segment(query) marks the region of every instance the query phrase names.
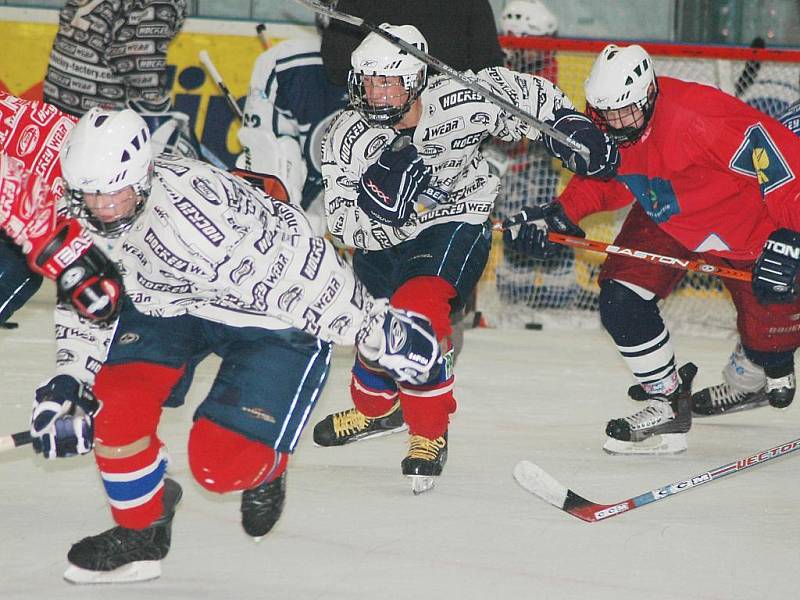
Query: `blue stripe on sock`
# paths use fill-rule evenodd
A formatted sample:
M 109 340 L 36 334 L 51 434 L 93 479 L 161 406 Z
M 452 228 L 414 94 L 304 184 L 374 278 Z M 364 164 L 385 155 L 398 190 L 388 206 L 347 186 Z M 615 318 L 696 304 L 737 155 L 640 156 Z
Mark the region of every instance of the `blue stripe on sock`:
M 395 393 L 397 390 L 397 385 L 391 378 L 384 374 L 367 369 L 358 359 L 354 365 L 352 372 L 361 385 L 369 389 L 380 393 L 381 392 Z
M 166 470 L 167 462 L 163 457 L 154 470 L 147 474 L 136 479 L 128 481 L 108 481 L 103 478 L 103 482 L 107 495 L 111 501 L 125 502 L 144 497 L 150 493 L 159 485 L 163 478 Z

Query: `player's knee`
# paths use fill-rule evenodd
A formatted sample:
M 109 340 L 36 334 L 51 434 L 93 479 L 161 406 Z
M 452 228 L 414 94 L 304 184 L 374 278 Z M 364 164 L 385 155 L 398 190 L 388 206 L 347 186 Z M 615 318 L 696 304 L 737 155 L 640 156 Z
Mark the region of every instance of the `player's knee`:
M 451 334 L 450 314 L 452 309 L 450 301 L 456 296 L 456 291 L 452 284 L 440 277 L 428 276 L 422 276 L 409 279 L 395 291 L 391 298 L 391 303 L 394 307 L 413 311 L 426 316 L 431 322 L 436 336 L 440 339 Z
M 648 323 L 658 323 L 661 330 L 663 328 L 656 298 L 653 294 L 641 288 L 637 289 L 615 280 L 606 280 L 601 283 L 601 289 L 599 297 L 599 309 L 601 321 L 605 329 L 616 339 L 625 331 L 632 326 L 640 327 Z
M 95 395 L 104 404 L 95 418 L 95 438 L 102 444 L 109 447 L 117 447 L 126 446 L 141 438 L 155 433 L 161 413 L 162 404 L 182 374 L 184 369 L 176 369 L 145 362 L 134 362 L 122 364 L 103 366 L 97 376 L 93 388 Z
M 206 418 L 198 418 L 193 425 L 189 437 L 188 451 L 190 467 L 194 477 L 205 489 L 217 493 L 224 493 L 249 489 L 278 477 L 285 470 L 289 454 L 278 452 L 261 442 L 257 442 L 221 426 Z

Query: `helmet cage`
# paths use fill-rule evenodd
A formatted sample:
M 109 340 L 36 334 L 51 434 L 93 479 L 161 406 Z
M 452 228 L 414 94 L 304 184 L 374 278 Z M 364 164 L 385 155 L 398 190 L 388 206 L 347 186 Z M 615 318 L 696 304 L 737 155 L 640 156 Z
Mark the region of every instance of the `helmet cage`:
M 351 106 L 361 114 L 370 125 L 378 127 L 390 127 L 398 123 L 411 108 L 426 86 L 426 69 L 421 69 L 412 74 L 390 75 L 374 73 L 367 73 L 351 70 L 348 79 L 348 89 Z M 402 88 L 402 95 L 390 92 Z M 405 99 L 398 103 L 404 95 Z M 369 93 L 366 86 L 370 88 Z M 398 76 L 400 81 L 398 86 Z
M 630 146 L 640 139 L 646 130 L 654 112 L 658 91 L 657 80 L 654 79 L 648 88 L 646 98 L 616 109 L 601 109 L 593 106 L 587 102 L 586 112 L 599 129 L 605 132 L 621 147 Z M 616 117 L 632 124 L 622 127 L 614 127 L 609 124 L 608 113 L 614 113 Z
M 133 210 L 130 215 L 126 215 L 112 221 L 105 222 L 98 218 L 85 203 L 85 193 L 94 193 L 90 191 L 76 189 L 66 186 L 67 209 L 70 216 L 85 222 L 87 227 L 102 237 L 114 239 L 119 237 L 129 230 L 144 210 L 146 202 L 151 190 L 152 165 L 147 175 L 140 181 L 131 185 L 134 193 L 137 197 L 137 201 Z M 114 205 L 106 205 L 107 209 Z

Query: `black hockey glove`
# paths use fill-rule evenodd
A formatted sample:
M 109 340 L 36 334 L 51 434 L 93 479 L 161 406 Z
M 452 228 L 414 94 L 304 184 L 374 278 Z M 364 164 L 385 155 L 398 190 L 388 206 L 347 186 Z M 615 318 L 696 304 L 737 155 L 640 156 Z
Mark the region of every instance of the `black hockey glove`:
M 390 306 L 369 317 L 357 338 L 357 349 L 367 363 L 381 368 L 396 381 L 418 385 L 427 382 L 437 375 L 442 366 L 441 349 L 428 319 L 421 314 Z
M 549 231 L 580 237 L 585 237 L 585 232 L 578 226 L 571 222 L 564 212 L 563 207 L 559 202 L 552 202 L 541 206 L 537 206 L 524 208 L 518 213 L 506 219 L 503 223 L 503 230 L 504 244 L 510 251 L 529 256 L 542 261 L 552 256 L 559 245 L 547 239 Z
M 544 144 L 550 154 L 555 157 L 560 159 L 565 167 L 579 175 L 604 179 L 610 179 L 616 174 L 620 160 L 619 152 L 616 143 L 596 126 L 589 117 L 572 109 L 560 108 L 554 112 L 555 119 L 550 125 L 576 142 L 584 145 L 589 151 L 590 155 L 588 164 L 577 152 L 558 141 L 548 136 L 544 135 Z
M 401 226 L 407 222 L 414 209 L 414 204 L 420 192 L 428 186 L 431 178 L 430 170 L 418 155 L 417 149 L 412 143 L 398 150 L 390 148 L 384 150 L 376 162 L 368 167 L 359 181 L 357 204 L 370 218 L 393 227 Z
M 42 453 L 45 458 L 67 457 L 89 453 L 93 447 L 93 423 L 94 417 L 100 409 L 100 403 L 85 384 L 67 375 L 58 375 L 36 390 L 31 419 L 31 433 L 35 452 Z
M 800 266 L 800 233 L 783 228 L 773 232 L 766 241 L 764 247 L 753 268 L 752 275 L 752 289 L 759 303 L 764 304 L 785 304 L 793 302 L 797 295 L 797 277 Z

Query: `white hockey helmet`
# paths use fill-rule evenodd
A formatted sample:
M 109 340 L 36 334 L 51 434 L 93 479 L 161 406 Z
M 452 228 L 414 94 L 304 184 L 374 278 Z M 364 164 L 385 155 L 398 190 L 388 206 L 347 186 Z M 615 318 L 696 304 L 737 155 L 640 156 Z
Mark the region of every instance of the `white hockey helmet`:
M 657 82 L 652 60 L 648 53 L 639 45 L 633 45 L 622 47 L 611 44 L 604 48 L 595 61 L 585 84 L 585 90 L 588 112 L 598 125 L 607 132 L 620 144 L 630 144 L 638 140 L 644 132 L 652 116 L 658 91 Z M 636 116 L 635 123 L 624 127 L 611 127 L 606 117 L 607 111 L 628 111 Z
M 150 133 L 144 119 L 133 110 L 109 111 L 93 108 L 84 114 L 70 133 L 60 151 L 62 174 L 67 187 L 70 213 L 74 216 L 85 220 L 92 228 L 105 237 L 117 237 L 127 230 L 142 211 L 150 191 L 154 156 Z M 134 213 L 112 222 L 102 222 L 89 210 L 84 201 L 84 194 L 113 194 L 129 186 L 130 185 L 138 198 Z
M 539 36 L 554 35 L 558 27 L 558 21 L 556 17 L 541 0 L 512 0 L 504 7 L 500 20 L 500 32 L 505 35 L 522 36 Z
M 351 69 L 348 80 L 348 87 L 351 105 L 373 126 L 389 127 L 399 122 L 412 106 L 427 84 L 427 65 L 423 62 L 375 33 L 370 33 L 354 51 L 351 56 Z M 379 27 L 426 53 L 429 45 L 418 29 L 411 25 L 396 26 L 385 23 Z M 403 97 L 393 97 L 389 96 L 376 97 L 375 89 L 391 87 L 391 83 L 385 80 L 389 77 L 399 77 L 404 90 Z M 370 93 L 365 89 L 365 77 L 369 77 Z

